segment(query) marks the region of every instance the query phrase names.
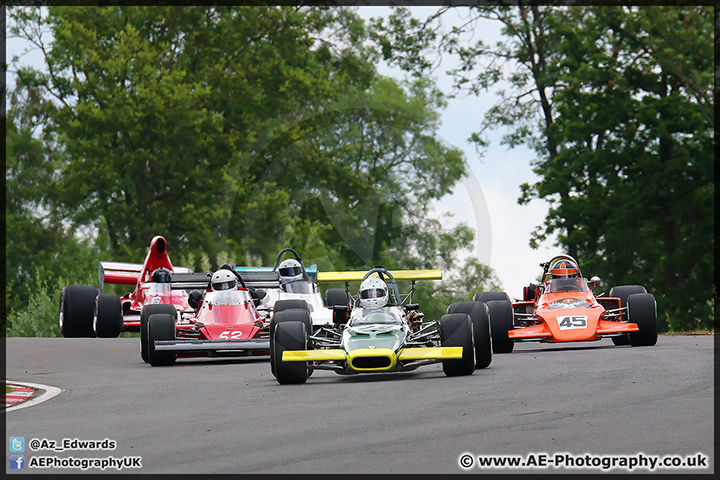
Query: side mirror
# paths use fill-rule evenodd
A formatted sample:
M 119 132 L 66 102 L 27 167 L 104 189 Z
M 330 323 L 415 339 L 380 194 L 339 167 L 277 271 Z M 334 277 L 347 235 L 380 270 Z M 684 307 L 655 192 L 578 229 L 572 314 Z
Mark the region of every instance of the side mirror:
M 405 311 L 407 312 L 414 311 L 418 311 L 419 309 L 419 304 L 415 303 L 413 303 L 405 306 Z
M 254 296 L 255 298 L 260 300 L 264 298 L 267 294 L 266 290 L 264 289 L 255 289 L 254 292 Z
M 194 290 L 189 293 L 188 299 L 188 303 L 191 308 L 196 309 L 197 309 L 201 302 L 202 298 L 203 295 L 201 291 L 197 290 Z
M 591 287 L 597 287 L 601 285 L 602 283 L 602 281 L 600 277 L 596 276 L 592 276 L 588 282 Z
M 344 305 L 341 306 L 337 305 L 332 307 L 333 313 L 333 324 L 338 325 L 343 325 L 347 323 L 348 319 L 348 307 Z

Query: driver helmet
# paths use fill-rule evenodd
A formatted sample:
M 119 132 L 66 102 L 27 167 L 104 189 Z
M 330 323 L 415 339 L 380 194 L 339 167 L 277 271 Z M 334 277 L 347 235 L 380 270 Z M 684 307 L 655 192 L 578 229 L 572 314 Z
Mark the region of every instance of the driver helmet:
M 388 288 L 385 282 L 378 278 L 367 278 L 361 283 L 358 296 L 360 305 L 364 308 L 375 308 L 384 307 L 388 302 Z
M 301 265 L 297 260 L 293 259 L 289 259 L 282 262 L 279 266 L 279 271 L 281 283 L 284 284 L 295 282 L 303 279 L 303 269 Z
M 577 266 L 574 262 L 567 260 L 562 259 L 556 262 L 551 268 L 552 279 L 576 278 L 579 276 Z
M 152 283 L 170 283 L 171 281 L 172 272 L 166 268 L 158 268 L 152 272 L 151 279 Z
M 234 274 L 230 271 L 224 269 L 220 269 L 214 273 L 211 279 L 211 284 L 212 290 L 226 290 L 235 289 L 237 285 L 237 280 Z

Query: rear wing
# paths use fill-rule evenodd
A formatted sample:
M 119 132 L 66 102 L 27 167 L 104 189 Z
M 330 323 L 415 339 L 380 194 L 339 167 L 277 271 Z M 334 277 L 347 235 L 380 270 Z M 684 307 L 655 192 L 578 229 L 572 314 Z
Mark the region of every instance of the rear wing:
M 137 284 L 143 269 L 143 264 L 128 263 L 122 262 L 117 262 L 101 261 L 99 265 L 98 278 L 100 291 L 103 291 L 104 284 L 130 285 L 133 286 Z M 179 274 L 191 274 L 193 270 L 188 267 L 173 267 L 174 273 Z
M 275 281 L 271 278 L 277 278 L 279 283 L 279 274 L 277 270 L 273 271 L 273 267 L 255 267 L 239 266 L 234 269 L 242 275 L 245 281 L 245 274 L 260 273 L 271 274 L 276 277 L 267 277 L 269 282 Z M 311 265 L 310 267 L 306 267 L 305 270 L 310 280 L 314 283 L 318 283 L 318 274 L 317 265 Z M 267 285 L 267 287 L 258 287 L 261 288 L 274 288 Z
M 206 289 L 209 285 L 212 274 L 208 273 L 192 273 L 190 274 L 173 274 L 171 281 L 172 289 L 181 289 L 185 290 L 198 289 Z M 278 272 L 238 272 L 247 288 L 280 288 L 280 283 Z
M 387 270 L 396 280 L 441 280 L 443 275 L 441 268 L 434 270 Z M 318 272 L 317 277 L 319 282 L 340 282 L 361 281 L 368 271 L 342 271 L 340 272 Z

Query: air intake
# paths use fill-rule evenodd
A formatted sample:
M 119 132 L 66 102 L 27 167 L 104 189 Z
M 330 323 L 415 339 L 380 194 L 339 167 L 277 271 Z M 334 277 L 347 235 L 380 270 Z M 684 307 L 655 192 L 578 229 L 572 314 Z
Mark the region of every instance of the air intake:
M 352 359 L 352 365 L 354 368 L 361 369 L 388 368 L 387 367 L 391 366 L 392 361 L 389 357 L 381 356 L 374 356 L 370 357 L 357 357 Z

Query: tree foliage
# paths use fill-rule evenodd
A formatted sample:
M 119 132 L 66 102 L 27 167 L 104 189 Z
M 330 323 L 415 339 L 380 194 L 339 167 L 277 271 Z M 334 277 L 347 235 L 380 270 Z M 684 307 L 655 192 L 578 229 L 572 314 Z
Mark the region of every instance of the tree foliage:
M 420 76 L 402 82 L 378 74 L 377 63 L 391 48 L 381 43 L 378 23 L 366 23 L 350 8 L 253 6 L 249 7 L 54 7 L 9 9 L 11 33 L 27 39 L 41 49 L 46 64 L 43 72 L 21 64 L 17 70 L 18 95 L 10 108 L 14 115 L 36 119 L 35 134 L 18 124 L 7 155 L 22 160 L 21 151 L 34 152 L 35 163 L 24 162 L 27 179 L 5 175 L 21 190 L 8 191 L 12 208 L 29 221 L 11 232 L 15 262 L 8 264 L 9 277 L 24 271 L 30 279 L 37 269 L 22 259 L 22 235 L 33 236 L 59 259 L 77 245 L 87 259 L 139 262 L 153 236 L 161 234 L 167 239 L 172 260 L 204 271 L 229 260 L 238 264 L 268 265 L 284 246 L 299 249 L 306 263 L 316 263 L 323 269 L 367 268 L 382 263 L 391 268 L 462 268 L 457 259 L 471 244 L 473 236 L 464 224 L 448 232 L 428 216 L 431 203 L 449 193 L 466 171 L 461 151 L 441 143 L 436 134 L 444 98 L 431 81 Z M 41 30 L 51 31 L 53 41 L 42 43 Z M 86 263 L 78 262 L 63 274 L 68 277 Z M 26 304 L 28 296 L 16 297 L 18 305 Z
M 713 71 L 713 9 L 705 7 L 518 7 L 480 7 L 473 9 L 474 20 L 487 19 L 502 22 L 504 39 L 492 47 L 481 41 L 467 45 L 458 41 L 459 31 L 446 38 L 446 46 L 462 60 L 455 72 L 458 87 L 480 94 L 504 81 L 510 88 L 500 90 L 500 101 L 485 114 L 481 131 L 472 137 L 481 147 L 487 143 L 484 133 L 488 128 L 508 127 L 502 141 L 512 147 L 525 143 L 539 154 L 532 170 L 541 177 L 537 183 L 522 185 L 521 205 L 538 198 L 550 202 L 549 213 L 530 241 L 533 248 L 551 235 L 584 265 L 583 269 L 605 277 L 608 285 L 642 284 L 657 296 L 662 329 L 712 328 L 714 254 Z

